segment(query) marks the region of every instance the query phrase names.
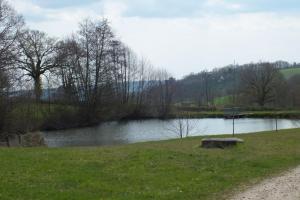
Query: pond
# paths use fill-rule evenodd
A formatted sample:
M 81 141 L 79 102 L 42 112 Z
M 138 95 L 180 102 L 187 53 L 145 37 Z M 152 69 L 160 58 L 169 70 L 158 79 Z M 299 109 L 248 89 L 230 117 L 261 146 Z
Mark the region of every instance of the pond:
M 232 134 L 233 130 L 233 120 L 216 118 L 214 119 L 196 119 L 182 120 L 180 121 L 176 119 L 168 120 L 142 120 L 122 122 L 109 122 L 93 127 L 73 129 L 58 131 L 43 132 L 46 144 L 50 147 L 61 147 L 84 146 L 98 146 L 124 144 L 151 141 L 155 141 L 171 139 L 180 137 L 180 124 L 187 133 L 186 128 L 189 127 L 189 136 L 198 136 L 213 135 Z M 235 133 L 240 134 L 254 132 L 276 130 L 276 119 L 235 119 Z M 278 119 L 277 125 L 279 129 L 287 129 L 300 127 L 300 120 Z

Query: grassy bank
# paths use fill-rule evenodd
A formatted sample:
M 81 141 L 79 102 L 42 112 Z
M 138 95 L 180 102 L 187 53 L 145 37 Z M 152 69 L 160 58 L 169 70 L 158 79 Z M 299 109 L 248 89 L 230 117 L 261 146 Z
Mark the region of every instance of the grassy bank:
M 245 117 L 250 118 L 278 118 L 295 119 L 299 119 L 300 117 L 300 111 L 290 110 L 286 110 L 288 111 L 246 111 L 240 112 L 245 114 Z M 198 118 L 223 118 L 224 116 L 224 112 L 222 111 L 189 111 L 187 112 L 182 112 L 174 113 L 170 116 L 173 117 L 179 117 Z
M 140 199 L 214 199 L 223 198 L 238 186 L 252 182 L 295 166 L 300 164 L 300 129 L 270 132 L 254 134 L 240 135 L 246 142 L 238 147 L 224 150 L 218 149 L 199 149 L 200 137 L 177 140 L 144 143 L 113 147 L 87 148 L 68 148 L 52 149 L 42 148 L 20 149 L 0 149 L 0 199 Z
M 247 117 L 254 118 L 278 118 L 295 119 L 299 119 L 300 117 L 300 111 L 294 110 L 290 110 L 286 111 L 253 111 L 255 112 L 249 111 Z

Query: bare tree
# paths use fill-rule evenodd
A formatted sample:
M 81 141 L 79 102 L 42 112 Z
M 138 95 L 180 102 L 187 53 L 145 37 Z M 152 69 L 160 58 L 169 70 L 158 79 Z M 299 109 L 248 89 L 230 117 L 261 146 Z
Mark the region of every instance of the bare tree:
M 21 27 L 22 28 L 24 24 L 24 22 L 22 16 L 18 15 L 12 7 L 4 0 L 0 0 L 0 69 L 2 69 L 11 65 L 12 65 L 15 57 L 15 53 L 17 48 L 16 45 L 16 40 L 19 35 Z
M 260 63 L 258 64 L 251 64 L 244 66 L 242 73 L 241 82 L 243 85 L 243 91 L 246 96 L 251 99 L 260 106 L 264 106 L 269 103 L 274 103 L 276 99 L 276 92 L 277 86 L 283 80 L 278 70 L 270 63 Z
M 35 97 L 38 102 L 41 98 L 42 90 L 42 77 L 45 73 L 53 69 L 58 66 L 55 61 L 56 49 L 56 40 L 53 38 L 47 36 L 46 33 L 35 30 L 24 30 L 18 38 L 18 43 L 19 51 L 17 57 L 17 68 L 18 68 L 25 72 L 24 76 L 25 75 L 33 79 L 34 83 L 34 87 Z
M 84 58 L 84 53 L 79 44 L 74 37 L 72 37 L 58 43 L 58 49 L 56 61 L 58 66 L 55 73 L 59 77 L 62 89 L 62 95 L 61 97 L 64 102 L 69 103 L 77 103 L 84 99 L 83 94 L 80 90 L 84 88 L 82 80 L 81 72 L 81 68 L 80 59 Z
M 84 95 L 84 100 L 85 100 L 89 115 L 94 115 L 98 111 L 99 105 L 100 105 L 107 100 L 104 97 L 113 95 L 109 92 L 112 91 L 113 77 L 110 62 L 111 64 L 111 58 L 110 54 L 111 46 L 114 36 L 107 20 L 96 21 L 92 21 L 88 19 L 80 23 L 80 28 L 77 39 L 83 56 L 79 60 L 77 66 L 77 72 L 79 75 L 81 82 L 80 84 Z
M 299 94 L 300 88 L 300 75 L 295 75 L 289 79 L 288 82 L 288 98 L 289 100 L 288 105 L 292 105 L 290 106 L 295 107 L 299 108 L 300 106 L 300 92 Z
M 16 44 L 16 40 L 19 34 L 21 28 L 23 27 L 24 23 L 22 16 L 18 15 L 14 9 L 10 6 L 6 0 L 0 0 L 0 114 L 0 133 L 6 132 L 5 127 L 6 122 L 7 124 L 8 118 L 8 114 L 11 109 L 9 98 L 9 94 L 13 80 L 11 74 L 14 71 L 10 69 L 14 63 L 15 59 L 15 55 L 17 48 Z M 5 134 L 0 134 L 2 137 Z
M 166 128 L 169 131 L 175 134 L 180 138 L 183 139 L 181 138 L 189 137 L 193 132 L 193 131 L 196 127 L 196 125 L 191 119 L 186 112 L 182 112 L 172 121 L 171 125 Z

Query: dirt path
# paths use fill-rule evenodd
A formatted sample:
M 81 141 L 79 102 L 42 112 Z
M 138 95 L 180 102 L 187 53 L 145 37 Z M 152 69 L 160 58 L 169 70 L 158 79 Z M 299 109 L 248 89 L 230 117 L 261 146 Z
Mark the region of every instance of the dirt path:
M 297 168 L 286 173 L 278 177 L 271 178 L 266 180 L 259 184 L 239 194 L 232 198 L 232 200 L 300 200 L 300 167 Z

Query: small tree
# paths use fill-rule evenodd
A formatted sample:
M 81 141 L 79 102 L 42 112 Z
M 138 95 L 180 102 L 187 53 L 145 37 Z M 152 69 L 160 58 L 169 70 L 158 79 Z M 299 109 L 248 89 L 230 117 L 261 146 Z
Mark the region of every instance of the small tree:
M 182 139 L 189 136 L 195 128 L 195 123 L 193 123 L 189 115 L 184 112 L 182 112 L 177 115 L 176 119 L 172 121 L 172 123 L 168 128 L 167 126 L 167 130 L 175 134 L 180 138 Z

